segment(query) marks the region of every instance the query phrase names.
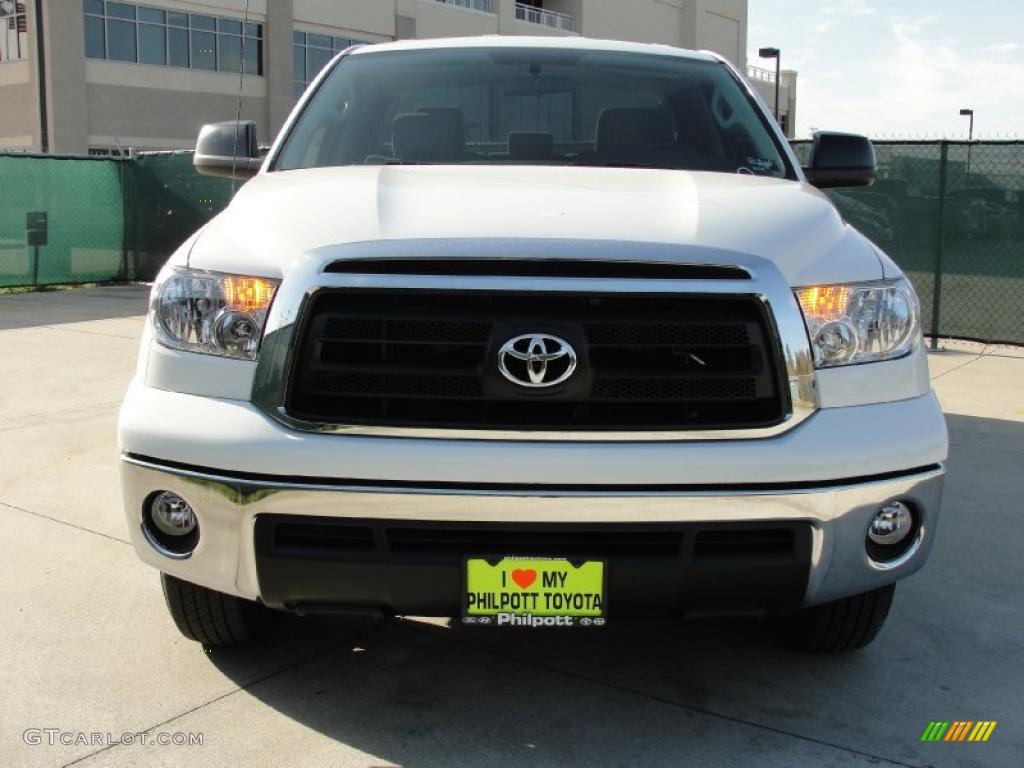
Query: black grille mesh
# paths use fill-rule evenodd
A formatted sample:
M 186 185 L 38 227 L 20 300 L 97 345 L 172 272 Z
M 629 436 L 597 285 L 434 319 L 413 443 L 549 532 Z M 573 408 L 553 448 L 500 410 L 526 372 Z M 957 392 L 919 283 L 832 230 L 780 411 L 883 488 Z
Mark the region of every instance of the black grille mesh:
M 293 357 L 286 409 L 297 419 L 328 423 L 475 429 L 579 430 L 724 429 L 765 426 L 779 422 L 786 412 L 779 358 L 763 303 L 751 296 L 564 294 L 351 289 L 321 291 L 310 301 Z M 579 357 L 579 369 L 568 381 L 548 390 L 532 390 L 512 384 L 500 375 L 497 364 L 500 345 L 517 335 L 547 333 L 569 341 Z
M 442 398 L 465 397 L 480 397 L 481 391 L 479 379 L 473 377 L 417 375 L 381 373 L 338 373 L 318 372 L 314 379 L 316 387 L 324 392 L 357 395 L 369 392 L 381 395 L 403 395 L 413 397 L 437 397 Z
M 723 323 L 714 325 L 700 324 L 643 323 L 635 324 L 596 324 L 592 323 L 585 326 L 586 334 L 591 345 L 635 345 L 639 346 L 692 344 L 701 345 L 742 345 L 750 343 L 748 329 L 744 323 Z
M 595 399 L 636 400 L 678 400 L 695 398 L 708 399 L 731 399 L 752 398 L 756 396 L 756 386 L 750 377 L 740 378 L 682 378 L 648 379 L 627 378 L 603 379 L 596 382 L 593 391 Z

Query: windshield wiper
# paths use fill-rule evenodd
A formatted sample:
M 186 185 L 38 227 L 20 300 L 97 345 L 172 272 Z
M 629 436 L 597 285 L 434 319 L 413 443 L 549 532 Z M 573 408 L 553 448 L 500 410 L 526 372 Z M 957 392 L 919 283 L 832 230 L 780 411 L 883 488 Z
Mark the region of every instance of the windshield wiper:
M 659 169 L 666 170 L 692 170 L 679 167 L 649 163 L 633 162 L 602 162 L 593 164 L 585 163 L 580 163 L 574 164 L 578 167 L 599 167 L 622 168 Z
M 428 163 L 420 161 L 408 160 L 380 155 L 370 155 L 365 158 L 362 164 L 365 165 L 423 165 Z

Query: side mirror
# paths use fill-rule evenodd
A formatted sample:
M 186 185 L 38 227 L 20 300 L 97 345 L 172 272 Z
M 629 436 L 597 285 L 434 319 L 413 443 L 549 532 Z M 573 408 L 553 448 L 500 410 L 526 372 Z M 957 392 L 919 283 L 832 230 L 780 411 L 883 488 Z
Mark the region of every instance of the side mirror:
M 192 163 L 198 172 L 206 175 L 233 178 L 248 179 L 255 175 L 262 165 L 257 140 L 255 121 L 229 121 L 203 125 L 199 135 Z
M 835 132 L 818 132 L 814 134 L 809 165 L 803 169 L 808 182 L 820 188 L 870 186 L 874 184 L 877 176 L 877 167 L 875 153 L 871 143 L 865 136 Z

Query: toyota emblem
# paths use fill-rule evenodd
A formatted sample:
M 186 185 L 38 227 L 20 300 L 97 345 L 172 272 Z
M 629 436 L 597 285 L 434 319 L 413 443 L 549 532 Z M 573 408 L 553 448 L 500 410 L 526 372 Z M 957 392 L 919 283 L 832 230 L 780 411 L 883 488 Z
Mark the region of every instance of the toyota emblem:
M 565 340 L 553 335 L 536 333 L 517 336 L 505 342 L 498 352 L 498 366 L 501 373 L 507 380 L 519 386 L 530 388 L 543 388 L 552 387 L 568 380 L 576 370 L 577 360 L 575 349 Z

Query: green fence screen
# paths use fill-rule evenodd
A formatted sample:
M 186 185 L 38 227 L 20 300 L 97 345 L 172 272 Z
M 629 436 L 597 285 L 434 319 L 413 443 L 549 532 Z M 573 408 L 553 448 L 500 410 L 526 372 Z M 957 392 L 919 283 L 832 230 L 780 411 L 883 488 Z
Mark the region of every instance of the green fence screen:
M 171 253 L 196 230 L 227 205 L 232 195 L 232 182 L 226 179 L 201 175 L 193 169 L 191 152 L 140 154 L 131 164 L 132 171 L 127 177 L 126 199 L 127 230 L 129 258 L 128 273 L 134 279 L 151 280 Z
M 151 280 L 169 255 L 191 234 L 229 203 L 233 183 L 225 179 L 203 176 L 193 170 L 190 152 L 146 153 L 130 160 L 121 158 L 78 158 L 0 154 L 0 287 L 119 280 Z M 36 248 L 27 242 L 27 216 L 32 213 L 46 213 L 47 243 L 38 247 L 38 272 L 35 268 Z
M 125 209 L 123 198 L 125 167 L 117 162 L 86 159 L 49 158 L 31 156 L 1 156 L 0 161 L 0 286 L 99 281 L 111 280 L 122 274 L 125 256 Z M 26 216 L 35 213 L 46 213 L 47 244 L 29 247 L 26 240 Z
M 1024 142 L 877 141 L 879 177 L 874 187 L 828 191 L 841 213 L 892 257 L 915 283 L 921 297 L 928 334 L 1024 345 L 1024 254 Z M 177 246 L 230 201 L 232 182 L 196 174 L 188 152 L 143 154 L 131 160 L 0 155 L 0 286 L 131 279 L 148 281 Z M 26 214 L 45 211 L 48 223 L 48 244 L 39 247 L 38 276 L 33 280 L 34 249 L 26 246 Z M 794 142 L 798 157 L 806 163 L 811 142 Z
M 1024 303 L 1018 299 L 1024 286 L 1024 142 L 875 141 L 879 178 L 873 187 L 830 190 L 829 194 L 845 218 L 880 246 L 911 277 L 921 297 L 926 331 L 934 335 L 1024 344 Z M 797 142 L 793 145 L 802 163 L 808 160 L 810 142 Z

